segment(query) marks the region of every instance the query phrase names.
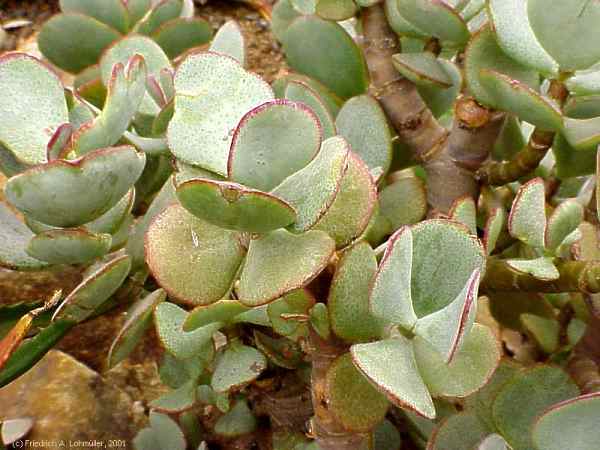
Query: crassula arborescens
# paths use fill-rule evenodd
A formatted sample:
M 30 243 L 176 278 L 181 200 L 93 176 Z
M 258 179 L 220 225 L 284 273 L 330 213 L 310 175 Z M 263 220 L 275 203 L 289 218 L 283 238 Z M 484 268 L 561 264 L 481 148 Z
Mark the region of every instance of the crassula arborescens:
M 194 17 L 194 2 L 178 0 L 62 0 L 61 13 L 45 23 L 37 42 L 49 63 L 76 75 L 72 86 L 64 86 L 50 65 L 24 53 L 0 55 L 0 166 L 6 177 L 5 200 L 0 207 L 0 265 L 13 270 L 49 270 L 65 264 L 80 266 L 84 278 L 74 290 L 0 309 L 0 384 L 5 385 L 24 373 L 72 328 L 121 303 L 131 302 L 129 313 L 106 358 L 108 368 L 123 362 L 151 327 L 165 350 L 160 366 L 161 380 L 173 390 L 149 403 L 149 422 L 132 443 L 138 450 L 256 446 L 281 450 L 400 449 L 403 441 L 428 449 L 595 450 L 598 441 L 600 300 L 597 208 L 594 192 L 600 109 L 598 3 L 584 0 L 461 0 L 280 0 L 274 5 L 251 1 L 269 20 L 291 70 L 270 84 L 246 68 L 246 41 L 235 21 L 226 23 L 214 34 L 207 21 Z M 83 36 L 75 43 L 69 39 L 74 29 Z

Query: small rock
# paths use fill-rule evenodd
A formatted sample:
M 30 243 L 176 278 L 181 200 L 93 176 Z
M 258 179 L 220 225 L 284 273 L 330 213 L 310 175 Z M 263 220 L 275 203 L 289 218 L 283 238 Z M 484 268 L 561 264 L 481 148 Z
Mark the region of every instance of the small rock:
M 0 390 L 0 421 L 17 417 L 29 416 L 35 421 L 28 439 L 35 441 L 84 441 L 97 440 L 105 442 L 109 440 L 124 440 L 130 443 L 137 431 L 132 411 L 134 402 L 125 392 L 106 381 L 98 374 L 66 354 L 52 349 L 40 362 L 24 375 Z

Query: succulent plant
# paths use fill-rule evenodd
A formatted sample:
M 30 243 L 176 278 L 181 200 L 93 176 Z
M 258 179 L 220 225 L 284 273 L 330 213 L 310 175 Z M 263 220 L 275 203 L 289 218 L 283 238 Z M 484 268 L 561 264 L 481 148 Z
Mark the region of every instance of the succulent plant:
M 132 443 L 138 450 L 266 446 L 278 450 L 399 450 L 404 439 L 426 449 L 594 450 L 598 443 L 600 292 L 598 193 L 594 192 L 600 109 L 596 20 L 600 6 L 588 0 L 458 0 L 279 0 L 274 6 L 250 0 L 268 18 L 292 70 L 270 84 L 247 69 L 246 41 L 236 22 L 227 22 L 214 34 L 207 22 L 194 17 L 193 2 L 180 0 L 62 0 L 62 13 L 48 20 L 37 39 L 44 56 L 58 68 L 77 74 L 72 86 L 65 87 L 51 66 L 22 52 L 0 55 L 0 85 L 7 87 L 0 101 L 0 169 L 8 177 L 0 210 L 0 266 L 15 270 L 54 270 L 64 264 L 80 266 L 84 278 L 73 291 L 0 308 L 0 385 L 8 384 L 31 367 L 71 329 L 119 304 L 132 304 L 106 358 L 110 368 L 125 359 L 152 327 L 165 351 L 160 366 L 161 380 L 173 390 L 149 403 L 149 422 Z M 529 344 L 527 353 L 508 338 Z

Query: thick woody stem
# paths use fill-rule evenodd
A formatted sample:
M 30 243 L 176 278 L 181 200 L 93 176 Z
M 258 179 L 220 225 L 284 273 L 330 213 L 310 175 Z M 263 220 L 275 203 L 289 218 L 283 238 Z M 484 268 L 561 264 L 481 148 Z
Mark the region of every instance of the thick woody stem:
M 513 269 L 504 261 L 495 257 L 488 258 L 486 273 L 481 285 L 482 291 L 518 291 L 551 293 L 568 292 L 580 292 L 590 294 L 600 293 L 600 261 L 568 261 L 556 259 L 555 263 L 560 275 L 557 280 L 547 281 L 537 279 L 530 275 L 518 272 Z
M 438 123 L 419 94 L 414 84 L 400 75 L 393 66 L 391 56 L 401 51 L 398 38 L 388 24 L 382 4 L 376 4 L 362 10 L 362 21 L 364 36 L 364 51 L 371 78 L 370 92 L 380 103 L 399 137 L 412 152 L 412 158 L 422 164 L 428 175 L 428 197 L 430 205 L 438 212 L 447 212 L 455 199 L 466 196 L 477 197 L 478 186 L 473 173 L 487 157 L 499 133 L 502 122 L 502 115 L 488 110 L 478 105 L 472 99 L 459 99 L 456 111 L 458 115 L 450 132 Z
M 504 118 L 504 113 L 493 112 L 479 105 L 471 97 L 460 97 L 455 104 L 455 119 L 444 149 L 433 158 L 422 163 L 427 173 L 429 202 L 437 210 L 443 212 L 448 211 L 455 200 L 466 195 L 476 199 L 479 192 L 479 186 L 473 174 L 488 157 L 492 147 L 500 131 Z
M 592 315 L 585 334 L 577 344 L 569 361 L 567 368 L 572 377 L 584 393 L 600 392 L 600 317 Z
M 362 450 L 368 448 L 369 442 L 369 434 L 351 432 L 345 429 L 329 409 L 326 379 L 327 371 L 336 358 L 347 351 L 346 347 L 323 339 L 311 330 L 311 346 L 313 347 L 311 381 L 314 416 L 311 423 L 311 432 L 316 438 L 317 443 L 322 450 Z
M 428 160 L 428 154 L 434 153 L 445 144 L 448 134 L 447 130 L 438 123 L 420 96 L 414 84 L 400 75 L 393 66 L 391 57 L 400 51 L 399 40 L 388 24 L 383 7 L 379 4 L 362 9 L 362 21 L 364 36 L 363 47 L 371 78 L 370 94 L 378 100 L 402 141 L 411 149 L 415 160 Z

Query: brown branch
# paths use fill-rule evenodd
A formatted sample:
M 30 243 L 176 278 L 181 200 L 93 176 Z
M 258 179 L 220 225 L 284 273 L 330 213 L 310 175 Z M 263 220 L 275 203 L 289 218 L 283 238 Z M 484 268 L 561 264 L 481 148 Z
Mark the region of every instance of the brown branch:
M 555 134 L 554 132 L 543 131 L 536 128 L 532 134 L 527 144 L 516 154 L 512 160 L 499 162 L 497 161 L 488 163 L 478 171 L 476 177 L 483 183 L 494 185 L 501 185 L 518 180 L 520 178 L 534 171 L 545 156 L 552 145 Z
M 315 437 L 319 447 L 323 450 L 359 450 L 367 447 L 369 440 L 368 434 L 347 431 L 328 408 L 328 392 L 326 384 L 326 375 L 330 366 L 336 358 L 347 351 L 347 347 L 333 342 L 323 340 L 317 333 L 311 330 L 310 340 L 313 350 L 311 354 L 312 364 L 311 381 L 313 406 L 315 414 L 311 422 L 311 432 Z
M 391 56 L 400 52 L 400 44 L 397 36 L 389 26 L 382 5 L 378 4 L 362 9 L 362 21 L 364 37 L 363 42 L 363 48 L 371 78 L 370 94 L 378 100 L 399 136 L 410 149 L 415 160 L 426 160 L 446 143 L 448 131 L 438 123 L 427 106 L 422 99 L 413 83 L 400 75 L 393 66 Z
M 457 117 L 450 133 L 438 123 L 423 100 L 412 82 L 401 77 L 392 64 L 391 56 L 401 50 L 397 36 L 389 26 L 382 5 L 378 4 L 362 9 L 362 21 L 364 36 L 364 51 L 371 78 L 370 94 L 380 102 L 399 137 L 411 151 L 412 159 L 422 164 L 428 175 L 428 201 L 435 211 L 446 213 L 456 199 L 469 195 L 476 199 L 479 189 L 473 173 L 487 158 L 498 135 L 502 124 L 502 113 L 494 113 L 482 107 L 471 99 L 459 99 L 456 106 Z
M 554 138 L 555 132 L 542 130 L 536 127 L 527 144 L 516 154 L 512 160 L 500 162 L 491 162 L 479 170 L 476 176 L 481 182 L 493 185 L 501 185 L 518 180 L 520 178 L 529 174 L 535 170 L 545 156 L 552 145 Z M 549 94 L 557 103 L 562 108 L 569 94 L 569 93 L 563 82 L 556 80 L 552 80 L 549 89 Z
M 584 394 L 600 391 L 600 317 L 592 316 L 584 335 L 575 347 L 571 358 L 568 363 L 567 368 L 569 372 Z
M 482 291 L 518 291 L 551 293 L 568 292 L 579 292 L 591 294 L 600 292 L 600 261 L 568 261 L 557 259 L 555 263 L 560 275 L 557 280 L 547 281 L 537 279 L 530 275 L 518 272 L 513 269 L 503 260 L 493 257 L 489 257 L 487 264 L 486 272 L 481 285 Z
M 236 0 L 246 4 L 250 7 L 254 9 L 267 21 L 271 21 L 272 17 L 272 5 L 268 1 L 262 0 Z

